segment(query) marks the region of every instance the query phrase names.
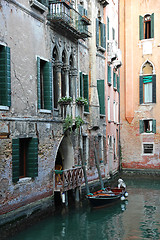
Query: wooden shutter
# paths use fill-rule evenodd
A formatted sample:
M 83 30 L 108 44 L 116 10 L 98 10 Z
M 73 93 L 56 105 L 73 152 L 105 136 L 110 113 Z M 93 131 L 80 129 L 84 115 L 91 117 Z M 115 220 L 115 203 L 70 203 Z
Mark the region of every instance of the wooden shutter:
M 106 115 L 105 114 L 105 93 L 104 80 L 97 80 L 97 87 L 99 100 L 100 110 L 100 114 Z
M 109 18 L 107 16 L 107 40 L 109 40 Z
M 13 182 L 17 182 L 19 179 L 19 155 L 20 157 L 19 150 L 19 139 L 12 139 L 12 180 Z
M 27 171 L 27 176 L 30 177 L 34 177 L 38 176 L 38 139 L 36 138 L 32 138 L 29 142 L 28 148 L 27 159 L 26 167 Z
M 37 98 L 38 105 L 38 109 L 41 109 L 41 96 L 40 81 L 40 59 L 41 58 L 37 57 L 37 96 L 38 100 Z
M 140 40 L 144 39 L 144 21 L 142 16 L 139 16 L 139 36 Z
M 113 87 L 116 88 L 117 87 L 116 84 L 116 75 L 114 71 L 113 74 Z
M 80 83 L 80 97 L 83 97 L 83 77 L 82 72 L 79 73 Z
M 151 18 L 151 38 L 154 38 L 154 13 L 152 13 Z
M 139 132 L 142 133 L 144 132 L 144 121 L 143 120 L 139 120 Z
M 96 45 L 98 48 L 99 44 L 99 21 L 100 20 L 96 19 Z
M 143 102 L 143 76 L 140 76 L 139 79 L 139 90 L 140 104 L 144 103 Z
M 120 78 L 121 77 L 117 76 L 117 88 L 118 94 L 120 91 Z
M 89 103 L 89 86 L 88 79 L 88 75 L 83 75 L 84 90 L 84 99 L 85 97 L 88 101 L 88 103 Z M 89 106 L 90 105 L 88 104 L 84 106 L 84 111 L 89 112 Z
M 108 83 L 111 84 L 111 68 L 108 64 Z
M 11 105 L 11 79 L 10 62 L 10 48 L 8 47 L 1 46 L 0 53 L 0 105 L 6 106 L 10 107 Z
M 156 75 L 152 75 L 152 102 L 155 103 L 156 103 Z
M 106 26 L 103 22 L 102 27 L 103 31 L 103 33 L 102 37 L 103 35 L 102 39 L 103 43 L 102 42 L 102 47 L 106 49 Z
M 156 133 L 156 120 L 152 120 L 153 130 L 152 128 L 153 133 Z
M 51 110 L 52 110 L 52 66 L 50 62 L 46 62 L 44 66 L 43 72 L 44 84 L 44 109 Z

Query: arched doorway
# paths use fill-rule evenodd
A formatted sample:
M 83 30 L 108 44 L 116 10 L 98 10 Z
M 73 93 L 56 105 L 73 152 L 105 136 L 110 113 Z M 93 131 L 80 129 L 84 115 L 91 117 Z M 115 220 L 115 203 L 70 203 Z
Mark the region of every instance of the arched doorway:
M 74 164 L 74 152 L 71 140 L 69 135 L 65 135 L 67 136 L 64 136 L 60 144 L 57 154 L 55 164 L 55 169 L 59 170 L 63 170 L 72 168 Z

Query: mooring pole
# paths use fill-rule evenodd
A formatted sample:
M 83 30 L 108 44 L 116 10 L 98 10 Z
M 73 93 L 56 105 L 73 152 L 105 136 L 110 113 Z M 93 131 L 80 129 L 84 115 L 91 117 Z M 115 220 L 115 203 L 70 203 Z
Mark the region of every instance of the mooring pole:
M 95 152 L 94 150 L 95 158 L 95 163 L 97 168 L 100 181 L 101 187 L 102 188 L 104 188 L 104 184 L 102 178 L 100 170 L 98 156 L 97 155 L 96 144 L 95 145 Z M 96 143 L 96 138 L 95 137 L 95 141 Z
M 84 175 L 85 180 L 85 184 L 87 193 L 88 195 L 90 193 L 88 183 L 87 175 L 86 170 L 85 163 L 82 152 L 82 148 L 80 148 L 80 152 L 82 163 L 82 167 Z

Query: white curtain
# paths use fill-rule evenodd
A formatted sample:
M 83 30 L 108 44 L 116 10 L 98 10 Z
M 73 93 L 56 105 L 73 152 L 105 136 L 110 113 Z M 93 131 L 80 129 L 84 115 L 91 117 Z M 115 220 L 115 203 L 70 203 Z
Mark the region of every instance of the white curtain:
M 152 102 L 152 82 L 150 83 L 145 83 L 144 86 L 144 101 L 145 103 Z

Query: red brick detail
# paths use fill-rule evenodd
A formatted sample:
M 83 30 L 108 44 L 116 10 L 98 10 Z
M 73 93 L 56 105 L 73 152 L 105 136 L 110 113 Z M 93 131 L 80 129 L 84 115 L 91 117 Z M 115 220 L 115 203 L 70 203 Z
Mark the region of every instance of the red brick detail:
M 122 163 L 122 168 L 135 169 L 160 169 L 160 163 L 155 164 L 151 163 L 146 163 L 146 161 L 144 162 L 133 162 L 133 161 L 129 163 Z
M 53 195 L 53 191 L 52 190 L 50 191 L 37 196 L 31 198 L 24 201 L 22 201 L 18 203 L 11 205 L 7 204 L 3 206 L 0 210 L 0 215 L 5 214 L 12 211 L 17 209 L 26 205 L 42 199 Z

